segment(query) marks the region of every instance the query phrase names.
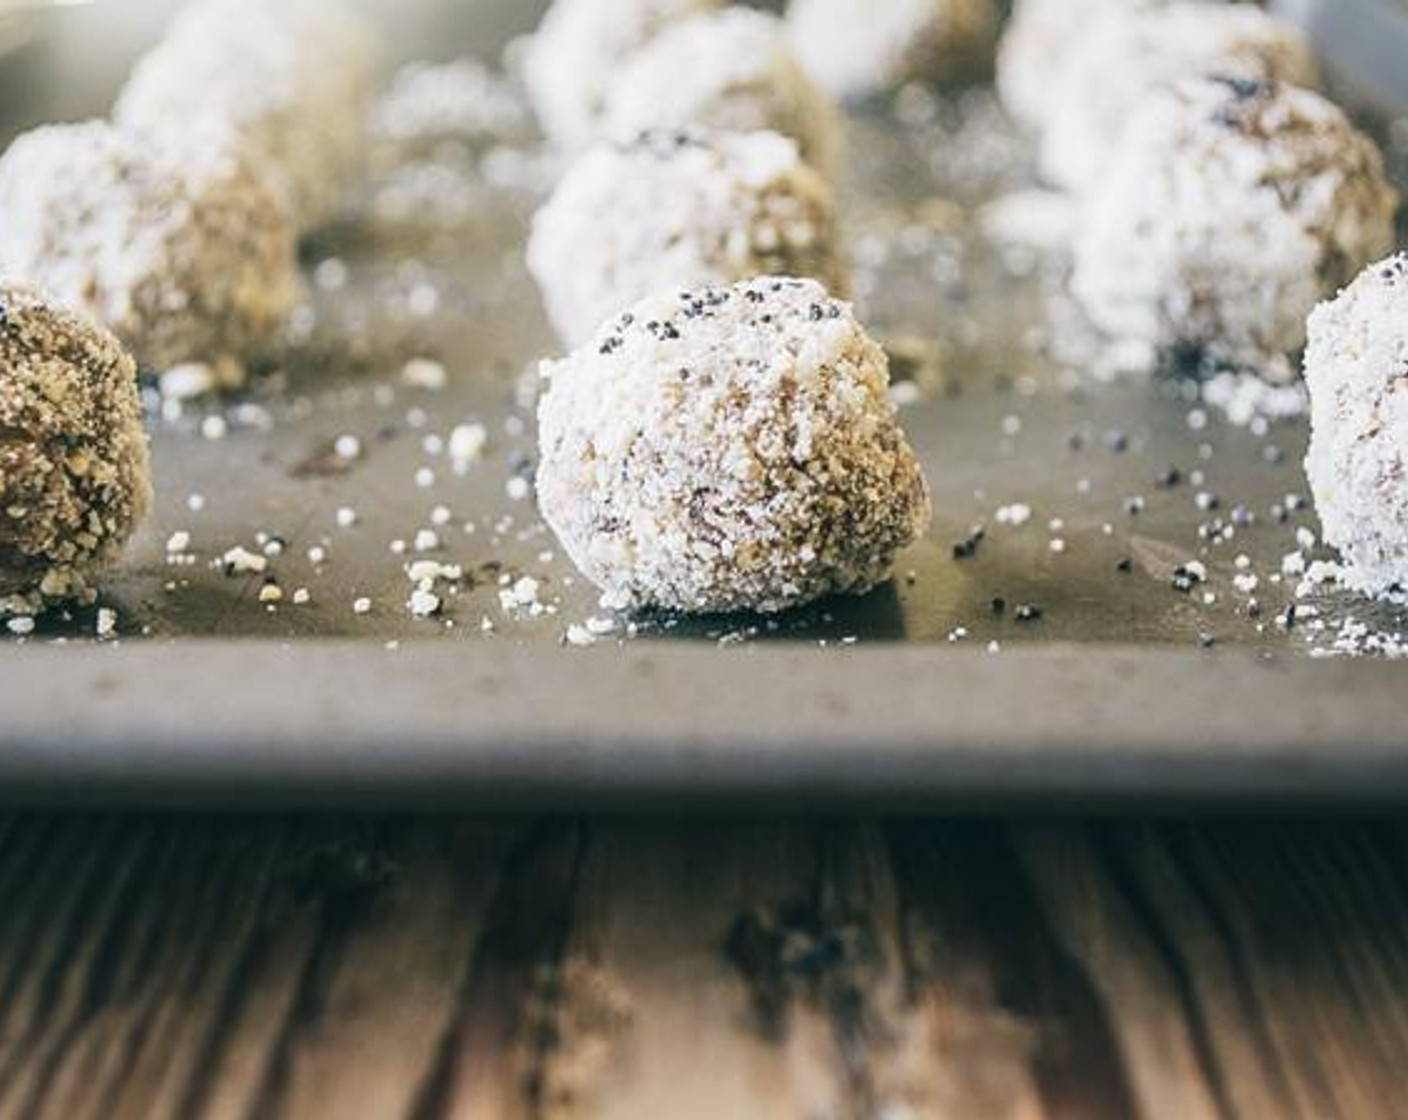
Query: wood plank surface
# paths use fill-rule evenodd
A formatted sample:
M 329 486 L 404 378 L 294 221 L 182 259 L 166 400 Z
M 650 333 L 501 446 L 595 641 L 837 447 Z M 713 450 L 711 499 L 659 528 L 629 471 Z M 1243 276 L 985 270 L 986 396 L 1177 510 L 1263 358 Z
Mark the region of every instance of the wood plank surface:
M 238 820 L 25 817 L 0 820 L 0 1117 L 484 1118 L 638 1120 L 786 1117 L 801 1120 L 1348 1118 L 1398 1117 L 1408 1063 L 1408 828 L 1382 823 L 1012 825 L 908 821 Z

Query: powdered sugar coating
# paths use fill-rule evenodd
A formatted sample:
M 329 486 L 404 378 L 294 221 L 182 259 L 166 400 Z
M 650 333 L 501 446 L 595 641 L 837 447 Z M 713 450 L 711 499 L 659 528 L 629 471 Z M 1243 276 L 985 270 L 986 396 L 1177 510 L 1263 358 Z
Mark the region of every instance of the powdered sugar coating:
M 562 362 L 544 364 L 545 391 L 539 406 L 540 458 L 538 489 L 541 512 L 579 568 L 615 606 L 696 612 L 779 611 L 834 593 L 862 593 L 889 578 L 896 553 L 925 532 L 931 515 L 927 486 L 888 397 L 888 366 L 884 353 L 856 321 L 849 305 L 831 299 L 816 281 L 762 278 L 732 286 L 653 295 L 605 327 L 594 341 Z
M 1248 4 L 1210 5 L 1205 3 L 1184 2 L 1100 18 L 1072 45 L 1068 61 L 1049 93 L 1050 113 L 1040 134 L 1039 169 L 1050 183 L 1076 191 L 1090 191 L 1102 182 L 1132 114 L 1148 91 L 1173 81 L 1215 75 L 1261 81 L 1273 80 L 1309 88 L 1318 86 L 1318 72 L 1308 44 L 1297 28 Z
M 72 313 L 52 307 L 32 289 L 0 283 L 0 614 L 32 614 L 52 604 L 93 599 L 93 581 L 114 562 L 151 503 L 149 455 L 142 428 L 134 363 L 111 334 Z
M 1031 129 L 1038 129 L 1047 122 L 1053 111 L 1053 92 L 1064 78 L 1062 73 L 1081 38 L 1089 34 L 1096 23 L 1112 15 L 1124 15 L 1137 10 L 1161 6 L 1168 0 L 1017 0 L 998 48 L 996 74 L 997 92 L 1012 118 Z
M 1095 323 L 1114 338 L 1151 344 L 1162 351 L 1194 350 L 1213 360 L 1284 378 L 1294 371 L 1286 356 L 1297 354 L 1305 343 L 1305 318 L 1314 305 L 1391 247 L 1396 195 L 1386 182 L 1380 152 L 1332 103 L 1315 93 L 1281 85 L 1199 78 L 1154 92 L 1135 116 L 1103 187 L 1091 197 L 1078 230 L 1073 290 Z
M 371 34 L 345 3 L 334 0 L 196 0 L 184 7 L 161 42 L 139 60 L 114 109 L 115 121 L 142 130 L 186 129 L 197 118 L 211 118 L 238 132 L 300 229 L 312 228 L 326 218 L 361 155 L 365 114 L 377 56 Z
M 800 157 L 795 142 L 773 133 L 656 132 L 622 143 L 602 141 L 570 168 L 551 200 L 535 218 L 527 259 L 559 332 L 571 346 L 585 341 L 612 315 L 648 295 L 668 288 L 726 284 L 764 274 L 813 277 L 837 294 L 849 292 L 849 277 L 830 188 Z
M 880 94 L 914 80 L 945 77 L 962 71 L 990 46 L 998 17 L 993 0 L 890 0 L 882 5 L 869 0 L 792 0 L 786 13 L 790 39 L 797 56 L 813 80 L 835 98 L 856 100 Z
M 542 129 L 563 149 L 576 150 L 594 141 L 599 132 L 608 89 L 626 61 L 670 25 L 718 7 L 718 0 L 555 0 L 528 44 L 523 62 L 523 77 Z
M 187 136 L 133 134 L 100 122 L 42 127 L 17 139 L 0 161 L 0 272 L 38 285 L 63 303 L 106 324 L 146 368 L 159 371 L 184 361 L 237 360 L 268 352 L 300 296 L 295 236 L 284 211 L 228 132 L 195 126 Z
M 695 126 L 722 131 L 773 131 L 795 139 L 806 161 L 828 176 L 834 173 L 840 149 L 841 124 L 834 105 L 806 74 L 789 46 L 783 24 L 774 16 L 741 8 L 731 8 L 719 13 L 696 16 L 666 30 L 628 64 L 609 92 L 604 120 L 607 134 L 617 138 L 630 137 L 652 128 L 673 129 Z
M 1366 269 L 1341 295 L 1316 309 L 1310 319 L 1305 375 L 1311 398 L 1312 435 L 1306 466 L 1326 542 L 1340 550 L 1344 563 L 1343 582 L 1371 595 L 1408 587 L 1408 408 L 1408 254 L 1400 253 Z

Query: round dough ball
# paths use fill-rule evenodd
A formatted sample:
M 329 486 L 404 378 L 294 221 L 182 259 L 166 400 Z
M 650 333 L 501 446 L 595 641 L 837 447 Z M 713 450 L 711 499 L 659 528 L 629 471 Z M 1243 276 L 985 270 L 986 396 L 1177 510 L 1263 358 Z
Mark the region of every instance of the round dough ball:
M 735 7 L 716 14 L 697 16 L 665 31 L 629 63 L 608 93 L 605 122 L 608 135 L 626 138 L 652 128 L 676 129 L 695 125 L 721 131 L 772 131 L 796 139 L 804 159 L 828 177 L 835 171 L 840 148 L 841 123 L 834 105 L 806 74 L 788 46 L 784 25 L 775 16 Z
M 524 82 L 543 130 L 560 147 L 572 152 L 591 143 L 599 134 L 608 89 L 626 61 L 670 25 L 717 8 L 720 0 L 555 0 L 528 43 L 522 66 Z
M 689 612 L 779 611 L 834 593 L 862 593 L 889 578 L 896 553 L 928 528 L 931 501 L 920 467 L 899 426 L 888 391 L 888 360 L 844 305 L 811 280 L 761 278 L 725 288 L 704 288 L 649 297 L 603 329 L 594 341 L 562 362 L 544 364 L 546 391 L 540 402 L 539 502 L 543 515 L 579 568 L 616 608 L 665 608 Z
M 1396 195 L 1386 181 L 1380 152 L 1334 105 L 1318 94 L 1288 86 L 1228 79 L 1193 79 L 1150 94 L 1134 118 L 1103 187 L 1089 199 L 1077 235 L 1073 291 L 1097 326 L 1116 338 L 1148 343 L 1164 353 L 1194 353 L 1218 363 L 1249 367 L 1275 380 L 1294 372 L 1288 358 L 1304 346 L 1306 316 L 1315 304 L 1392 246 Z
M 1321 305 L 1310 317 L 1305 375 L 1310 394 L 1312 435 L 1306 466 L 1326 542 L 1340 550 L 1345 568 L 1342 579 L 1350 586 L 1370 594 L 1408 588 L 1408 487 L 1403 476 L 1408 457 L 1408 385 L 1403 376 L 1408 364 L 1408 254 L 1401 253 L 1368 268 L 1335 301 Z
M 133 353 L 143 368 L 159 372 L 184 361 L 238 360 L 267 353 L 301 296 L 294 233 L 285 212 L 229 133 L 207 128 L 185 136 L 128 133 L 101 122 L 44 127 L 19 137 L 0 160 L 0 272 L 36 284 L 65 304 L 106 324 Z
M 364 123 L 375 67 L 375 49 L 370 31 L 338 0 L 196 0 L 183 9 L 161 42 L 138 62 L 115 107 L 114 120 L 136 130 L 183 130 L 195 118 L 210 118 L 238 131 L 259 167 L 282 198 L 299 230 L 315 227 L 328 216 L 361 156 Z
M 1309 88 L 1318 86 L 1318 73 L 1310 48 L 1298 29 L 1246 3 L 1222 6 L 1185 2 L 1100 20 L 1076 42 L 1049 96 L 1050 114 L 1039 138 L 1040 173 L 1052 184 L 1082 193 L 1102 183 L 1131 116 L 1146 92 L 1173 81 L 1214 75 L 1260 81 L 1272 80 Z
M 625 143 L 601 142 L 571 167 L 548 204 L 536 215 L 527 255 L 559 334 L 570 346 L 585 342 L 611 316 L 648 295 L 674 287 L 728 284 L 760 275 L 814 277 L 839 296 L 849 292 L 849 276 L 830 187 L 800 159 L 795 142 L 773 133 L 654 132 Z
M 997 56 L 996 83 L 999 96 L 1012 118 L 1034 131 L 1044 125 L 1052 115 L 1052 93 L 1062 79 L 1063 70 L 1081 37 L 1088 35 L 1097 21 L 1141 9 L 1161 6 L 1169 0 L 1017 0 L 1000 42 Z
M 71 312 L 50 306 L 32 289 L 0 283 L 0 614 L 34 614 L 51 604 L 94 599 L 93 581 L 118 558 L 125 544 L 151 506 L 149 451 L 142 427 L 134 363 L 111 334 Z
M 853 102 L 891 91 L 912 80 L 951 78 L 974 65 L 990 47 L 998 18 L 993 0 L 895 0 L 879 5 L 870 0 L 792 0 L 786 15 L 790 40 L 800 62 L 815 81 L 834 97 Z

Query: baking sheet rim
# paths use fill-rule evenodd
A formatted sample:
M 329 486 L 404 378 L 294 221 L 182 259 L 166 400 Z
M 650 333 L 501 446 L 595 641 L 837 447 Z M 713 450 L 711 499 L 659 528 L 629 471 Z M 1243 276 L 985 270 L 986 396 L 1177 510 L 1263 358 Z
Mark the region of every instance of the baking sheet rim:
M 1193 802 L 1344 804 L 1401 800 L 1408 792 L 1408 725 L 1402 718 L 1401 668 L 1389 662 L 1254 657 L 1245 653 L 1052 646 L 981 655 L 972 650 L 883 646 L 825 650 L 793 646 L 718 649 L 663 643 L 552 651 L 507 645 L 409 644 L 396 651 L 369 651 L 364 643 L 183 642 L 0 651 L 0 801 L 29 804 L 116 802 L 152 806 L 604 807 L 743 806 L 764 801 L 803 807 L 968 808 L 1024 802 L 1043 809 L 1130 807 Z

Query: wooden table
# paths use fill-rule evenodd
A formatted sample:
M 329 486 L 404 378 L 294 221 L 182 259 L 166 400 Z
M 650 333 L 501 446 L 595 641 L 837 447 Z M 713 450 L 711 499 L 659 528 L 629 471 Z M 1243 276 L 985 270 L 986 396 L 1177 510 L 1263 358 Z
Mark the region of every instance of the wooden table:
M 0 822 L 0 1115 L 8 1117 L 390 1117 L 894 1120 L 913 1118 L 1347 1118 L 1402 1117 L 1408 1064 L 1408 829 L 1385 824 L 1031 825 L 902 822 L 366 821 L 21 818 Z

